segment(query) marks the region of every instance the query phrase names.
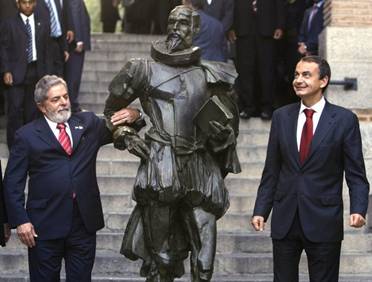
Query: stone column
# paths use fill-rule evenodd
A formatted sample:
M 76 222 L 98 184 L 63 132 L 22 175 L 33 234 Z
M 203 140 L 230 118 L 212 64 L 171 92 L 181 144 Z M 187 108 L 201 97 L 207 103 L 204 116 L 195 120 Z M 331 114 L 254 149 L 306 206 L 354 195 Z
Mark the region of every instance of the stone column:
M 331 86 L 326 96 L 330 101 L 342 106 L 353 109 L 372 109 L 372 88 L 370 84 L 372 80 L 372 0 L 326 0 L 324 11 L 325 22 L 326 26 L 320 37 L 320 54 L 326 58 L 330 64 L 332 69 L 332 79 L 337 80 L 341 80 L 345 77 L 353 77 L 358 79 L 358 91 L 343 91 L 343 86 Z

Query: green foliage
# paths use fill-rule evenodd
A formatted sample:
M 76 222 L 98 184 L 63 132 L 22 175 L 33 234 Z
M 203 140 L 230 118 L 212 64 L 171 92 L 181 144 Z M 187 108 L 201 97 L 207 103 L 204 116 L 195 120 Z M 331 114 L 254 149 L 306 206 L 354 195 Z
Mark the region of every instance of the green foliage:
M 100 0 L 85 0 L 85 3 L 87 7 L 91 20 L 91 28 L 92 32 L 101 32 L 102 30 L 101 22 L 100 21 Z

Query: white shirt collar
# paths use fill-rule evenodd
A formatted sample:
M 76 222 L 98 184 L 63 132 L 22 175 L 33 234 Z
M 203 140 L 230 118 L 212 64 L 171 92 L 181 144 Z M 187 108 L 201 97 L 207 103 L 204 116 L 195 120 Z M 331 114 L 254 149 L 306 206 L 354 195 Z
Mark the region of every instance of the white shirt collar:
M 322 96 L 322 97 L 317 103 L 310 107 L 305 106 L 301 100 L 301 104 L 299 113 L 301 114 L 304 110 L 305 109 L 313 109 L 315 112 L 320 113 L 321 113 L 324 108 L 326 102 L 324 96 Z
M 26 20 L 29 19 L 29 23 L 33 22 L 34 20 L 34 14 L 32 14 L 28 17 L 22 13 L 20 13 L 20 15 L 24 23 L 26 24 Z

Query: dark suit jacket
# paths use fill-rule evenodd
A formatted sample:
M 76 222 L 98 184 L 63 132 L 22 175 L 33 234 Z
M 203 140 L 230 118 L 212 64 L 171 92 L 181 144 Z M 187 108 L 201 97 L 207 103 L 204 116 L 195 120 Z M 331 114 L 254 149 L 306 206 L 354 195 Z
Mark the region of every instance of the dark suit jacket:
M 118 7 L 114 7 L 112 4 L 112 0 L 100 0 L 100 5 L 101 9 L 100 18 L 101 22 L 112 22 L 116 23 L 120 18 L 119 14 Z
M 15 85 L 23 83 L 28 65 L 26 52 L 28 37 L 27 31 L 24 23 L 19 13 L 16 16 L 5 21 L 1 26 L 0 53 L 1 69 L 1 73 L 6 72 L 11 72 L 13 76 L 13 84 Z M 49 25 L 35 14 L 35 38 L 37 54 L 37 73 L 40 78 L 47 73 L 50 66 L 50 62 L 48 45 L 50 30 Z
M 208 15 L 204 11 L 198 10 L 200 17 L 200 30 L 198 34 L 193 38 L 193 44 L 201 48 L 202 53 L 201 57 L 206 60 L 226 62 L 227 60 L 224 50 L 225 38 L 225 34 L 223 28 L 222 23 L 216 19 Z
M 18 10 L 16 5 L 16 1 L 12 0 L 0 0 L 0 8 L 1 6 L 0 13 L 0 22 L 9 18 L 11 18 L 15 16 L 18 12 Z
M 61 25 L 62 32 L 62 36 L 60 37 L 58 42 L 60 46 L 60 50 L 67 51 L 66 31 L 69 30 L 73 30 L 72 22 L 70 12 L 69 5 L 69 1 L 71 0 L 63 0 L 63 6 L 62 8 L 61 4 L 60 0 L 51 0 L 55 2 L 56 7 L 59 21 Z M 48 23 L 50 23 L 50 15 L 49 10 L 45 2 L 45 0 L 38 0 L 37 3 L 35 10 L 35 14 L 38 14 L 42 19 Z
M 69 0 L 69 7 L 74 30 L 75 32 L 75 42 L 79 42 L 80 41 L 84 43 L 84 50 L 90 50 L 91 48 L 90 35 L 90 19 L 84 0 Z
M 48 239 L 62 238 L 70 232 L 73 208 L 72 192 L 76 192 L 76 199 L 83 222 L 89 232 L 95 232 L 104 226 L 104 222 L 99 190 L 96 178 L 96 155 L 101 145 L 111 142 L 111 132 L 106 128 L 104 120 L 99 119 L 93 113 L 85 112 L 72 115 L 68 122 L 72 132 L 73 144 L 73 153 L 69 157 L 65 152 L 43 117 L 26 125 L 16 132 L 15 141 L 12 147 L 4 179 L 4 186 L 9 222 L 12 227 L 28 222 L 32 223 L 40 239 Z M 26 210 L 24 206 L 25 197 L 24 192 L 27 176 L 29 176 Z
M 285 23 L 285 17 L 284 0 L 257 0 L 257 12 L 255 16 L 252 7 L 252 1 L 244 0 L 235 0 L 234 9 L 234 29 L 237 35 L 237 36 L 241 36 L 252 35 L 258 34 L 263 36 L 272 37 L 275 29 L 279 28 L 284 29 Z
M 3 194 L 3 186 L 2 177 L 1 162 L 0 164 L 0 244 L 1 246 L 5 246 L 4 229 L 4 223 L 8 223 L 6 211 Z
M 323 8 L 324 4 L 319 7 L 319 8 L 317 12 L 314 16 L 311 22 L 310 28 L 308 28 L 309 18 L 313 7 L 308 8 L 305 12 L 304 16 L 300 30 L 298 41 L 300 42 L 304 42 L 307 47 L 307 50 L 311 52 L 317 52 L 318 48 L 318 44 L 319 40 L 318 39 L 319 35 L 322 31 L 324 26 L 323 12 Z
M 290 228 L 297 210 L 305 236 L 312 242 L 334 242 L 343 240 L 343 207 L 342 192 L 343 178 L 345 174 L 350 193 L 350 213 L 358 213 L 365 216 L 368 205 L 369 184 L 366 178 L 358 119 L 351 111 L 327 102 L 321 116 L 313 138 L 309 156 L 302 166 L 299 161 L 299 155 L 296 138 L 297 121 L 300 107 L 299 103 L 289 105 L 276 110 L 273 116 L 265 166 L 258 192 L 253 215 L 260 215 L 267 219 L 272 209 L 271 230 L 272 239 L 281 239 L 286 235 Z
M 234 9 L 234 0 L 212 0 L 211 4 L 208 4 L 207 0 L 204 0 L 203 9 L 204 12 L 209 15 L 217 19 L 222 23 L 224 28 L 224 32 L 226 32 L 231 29 L 232 25 L 233 25 Z

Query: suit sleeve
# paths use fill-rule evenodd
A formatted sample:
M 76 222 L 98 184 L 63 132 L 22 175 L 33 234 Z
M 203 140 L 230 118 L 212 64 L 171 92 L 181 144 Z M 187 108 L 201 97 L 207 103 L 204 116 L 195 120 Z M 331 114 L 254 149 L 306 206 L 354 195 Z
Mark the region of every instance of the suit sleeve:
M 224 2 L 224 15 L 222 21 L 222 22 L 224 28 L 224 32 L 225 32 L 229 31 L 232 27 L 233 26 L 234 14 L 234 0 L 223 0 Z
M 350 214 L 357 213 L 365 217 L 367 211 L 369 198 L 369 184 L 366 175 L 362 147 L 361 137 L 358 120 L 355 114 L 353 114 L 351 125 L 346 131 L 343 147 L 344 151 L 344 161 L 345 177 L 349 188 L 350 200 Z
M 83 41 L 82 31 L 83 25 L 81 16 L 84 3 L 83 4 L 83 0 L 69 0 L 70 15 L 71 15 L 73 26 L 75 33 L 75 40 L 76 42 Z
M 15 227 L 25 223 L 30 222 L 30 220 L 24 207 L 25 201 L 25 193 L 24 193 L 26 182 L 29 162 L 28 157 L 29 151 L 26 140 L 20 136 L 18 132 L 16 132 L 15 141 L 10 153 L 4 179 L 4 193 L 9 224 L 13 227 Z
M 277 12 L 277 27 L 275 28 L 279 28 L 283 30 L 284 30 L 285 24 L 285 5 L 283 0 L 276 0 Z
M 298 42 L 304 42 L 304 44 L 307 40 L 306 37 L 307 21 L 308 15 L 308 11 L 306 10 L 304 14 L 304 15 L 299 32 L 298 38 Z
M 9 62 L 7 53 L 10 45 L 10 28 L 7 21 L 3 21 L 0 25 L 0 73 L 2 74 L 6 72 L 9 72 L 10 70 Z M 1 79 L 2 81 L 2 76 Z
M 257 194 L 253 215 L 262 216 L 267 220 L 271 211 L 273 204 L 273 200 L 279 176 L 281 164 L 281 158 L 279 141 L 278 134 L 278 116 L 276 112 L 274 112 L 269 138 L 267 153 L 265 164 Z

